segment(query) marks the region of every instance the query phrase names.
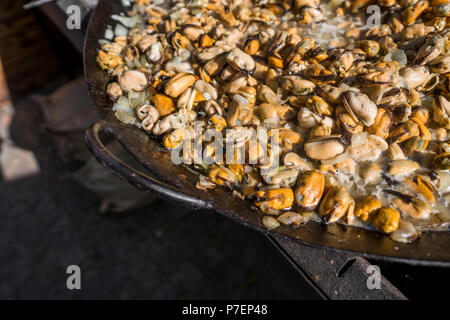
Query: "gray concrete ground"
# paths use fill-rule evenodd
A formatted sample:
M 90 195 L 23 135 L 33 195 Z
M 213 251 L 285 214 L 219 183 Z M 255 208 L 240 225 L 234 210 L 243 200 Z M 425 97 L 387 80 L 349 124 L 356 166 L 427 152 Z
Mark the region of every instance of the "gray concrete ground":
M 74 167 L 59 162 L 47 132 L 40 130 L 40 116 L 36 107 L 26 102 L 16 106 L 16 114 L 11 127 L 11 138 L 16 145 L 34 152 L 40 167 L 39 174 L 12 181 L 0 180 L 0 282 L 0 298 L 193 298 L 221 299 L 238 298 L 273 299 L 283 298 L 300 299 L 317 297 L 314 293 L 268 244 L 261 235 L 238 225 L 211 211 L 194 212 L 183 207 L 160 200 L 151 205 L 122 214 L 106 215 L 99 214 L 97 210 L 99 202 L 94 196 L 67 175 Z M 66 287 L 66 267 L 73 264 L 80 265 L 82 272 L 82 291 L 69 291 Z

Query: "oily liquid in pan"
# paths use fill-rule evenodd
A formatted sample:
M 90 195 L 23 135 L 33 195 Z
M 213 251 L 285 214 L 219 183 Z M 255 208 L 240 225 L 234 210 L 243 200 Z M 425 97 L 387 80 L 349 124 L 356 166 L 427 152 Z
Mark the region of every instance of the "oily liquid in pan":
M 306 17 L 317 19 L 316 23 L 309 23 L 301 37 L 309 36 L 313 38 L 315 42 L 315 49 L 324 48 L 334 40 L 336 48 L 340 46 L 339 42 L 346 41 L 345 33 L 351 28 L 360 28 L 363 32 L 370 29 L 364 26 L 363 21 L 355 15 L 347 15 L 337 16 L 330 19 L 326 19 L 331 12 L 335 12 L 336 8 L 343 7 L 343 2 L 339 1 L 327 3 L 321 7 L 323 17 L 317 12 L 318 8 L 309 9 L 303 7 L 295 9 L 302 11 L 294 13 L 301 16 L 297 19 L 302 19 Z M 353 174 L 345 174 L 337 170 L 326 175 L 328 180 L 334 180 L 336 184 L 345 186 L 350 195 L 356 202 L 360 201 L 363 195 L 369 194 L 380 197 L 382 207 L 391 206 L 391 201 L 396 195 L 391 193 L 386 193 L 386 190 L 394 189 L 394 191 L 405 192 L 407 191 L 401 187 L 404 185 L 404 177 L 393 179 L 389 177 L 388 168 L 391 161 L 387 155 L 387 151 L 383 151 L 381 155 L 376 161 L 382 169 L 380 182 L 374 185 L 368 185 L 360 176 L 357 169 Z M 432 211 L 436 213 L 432 215 L 430 219 L 422 220 L 414 219 L 414 224 L 421 230 L 441 230 L 447 228 L 449 219 L 448 214 L 448 199 L 443 196 L 438 196 L 435 204 L 432 205 Z M 141 126 L 143 125 L 132 112 L 128 112 L 127 108 L 123 106 L 125 94 L 116 103 L 113 109 L 120 120 L 127 123 Z M 406 62 L 410 62 L 411 58 L 405 61 L 406 55 L 402 50 L 396 50 L 378 58 L 383 58 L 385 62 L 397 61 L 403 68 Z M 156 65 L 162 53 L 158 56 L 157 49 L 161 49 L 161 46 L 150 49 L 150 54 L 141 55 L 140 60 L 135 61 L 134 68 L 142 67 L 146 60 L 151 59 Z M 420 153 L 416 152 L 408 159 L 416 161 L 426 168 L 430 168 L 430 163 L 434 153 Z M 233 49 L 233 46 L 242 48 L 244 44 L 242 41 L 250 37 L 250 33 L 248 29 L 241 32 L 241 39 L 228 41 L 234 45 L 226 49 L 229 51 Z M 247 64 L 231 64 L 232 58 L 230 62 L 232 67 L 229 72 L 241 72 L 244 74 L 251 74 L 254 70 L 247 70 Z M 195 37 L 194 33 L 199 32 L 196 27 L 189 24 L 187 24 L 182 27 L 185 37 Z M 274 69 L 281 68 L 277 59 L 282 56 L 275 51 L 270 54 L 269 63 L 273 63 Z M 262 7 L 277 15 L 279 6 L 268 3 L 261 3 L 260 7 Z M 158 16 L 164 16 L 165 12 L 160 10 L 155 7 L 150 7 L 151 13 L 151 19 L 158 20 Z M 327 81 L 327 73 L 322 73 L 320 69 L 318 75 L 311 74 L 310 76 L 319 84 L 321 80 Z M 132 99 L 136 100 L 148 98 L 137 92 L 128 92 L 128 100 Z M 339 86 L 344 90 L 354 89 L 358 92 L 358 88 L 352 87 L 352 82 L 342 81 Z M 168 91 L 166 86 L 166 94 L 179 101 L 179 92 L 175 89 Z M 428 104 L 427 108 L 431 108 L 429 100 L 423 92 L 420 92 L 423 106 Z M 371 228 L 371 225 L 354 219 L 352 225 Z M 287 74 L 301 73 L 304 69 L 299 65 L 293 68 Z M 290 20 L 294 14 L 289 11 L 284 12 L 281 19 Z M 441 183 L 445 180 L 448 185 L 448 170 L 442 170 Z M 223 17 L 228 17 L 232 20 L 229 12 L 224 11 L 219 13 L 221 21 L 227 20 Z M 299 131 L 302 136 L 304 141 L 309 141 L 308 132 L 300 130 Z M 356 165 L 362 170 L 368 165 L 368 161 L 362 161 Z M 380 81 L 380 78 L 369 77 L 365 77 L 365 82 L 375 81 Z M 432 130 L 439 126 L 430 120 L 427 125 Z M 208 55 L 201 53 L 198 56 L 199 60 L 205 59 L 203 63 L 207 61 Z M 172 107 L 167 108 L 167 105 L 164 105 L 164 109 L 158 111 L 167 110 L 169 117 Z M 174 78 L 172 74 L 168 79 L 162 78 L 161 82 L 170 81 Z M 435 148 L 436 141 L 430 141 L 430 145 L 429 149 Z M 191 79 L 186 74 L 183 81 L 190 83 Z M 171 11 L 172 17 L 176 18 L 180 13 Z M 283 211 L 297 209 L 295 206 L 291 208 L 283 208 Z M 352 5 L 347 11 L 355 11 L 354 5 Z M 133 64 L 127 61 L 128 67 L 133 69 Z M 199 6 L 200 3 L 192 2 L 191 6 Z M 400 78 L 400 86 L 404 86 L 404 80 Z M 184 60 L 183 53 L 187 52 L 180 51 L 180 57 Z M 440 189 L 441 194 L 449 191 L 448 190 Z M 116 32 L 124 32 L 121 29 L 116 27 Z M 313 214 L 308 217 L 314 219 L 318 218 Z M 345 219 L 340 219 L 338 223 L 345 223 Z M 402 216 L 405 221 L 410 219 L 404 215 Z M 217 55 L 211 54 L 210 59 L 216 57 Z M 300 147 L 294 151 L 302 152 Z M 366 124 L 373 120 L 369 117 Z M 317 162 L 314 163 L 316 169 L 318 168 Z M 121 18 L 123 24 L 128 23 Z M 339 131 L 334 126 L 333 131 Z M 197 41 L 189 39 L 192 43 Z M 310 1 L 314 4 L 318 1 Z M 114 63 L 114 60 L 106 62 Z M 335 87 L 339 83 L 333 83 Z M 227 29 L 234 29 L 231 26 Z M 184 40 L 180 36 L 180 41 Z M 276 43 L 271 45 L 276 47 Z M 202 73 L 198 75 L 202 78 Z M 328 181 L 328 183 L 333 184 L 333 182 Z M 205 52 L 209 51 L 206 47 Z M 294 104 L 289 101 L 291 106 Z M 142 4 L 147 1 L 141 1 Z M 112 70 L 113 73 L 118 70 Z M 298 108 L 299 104 L 294 106 Z M 335 9 L 330 11 L 329 8 Z M 381 80 L 386 81 L 383 77 Z M 145 57 L 143 61 L 141 57 Z M 304 95 L 303 91 L 300 95 Z M 102 43 L 104 45 L 106 41 Z

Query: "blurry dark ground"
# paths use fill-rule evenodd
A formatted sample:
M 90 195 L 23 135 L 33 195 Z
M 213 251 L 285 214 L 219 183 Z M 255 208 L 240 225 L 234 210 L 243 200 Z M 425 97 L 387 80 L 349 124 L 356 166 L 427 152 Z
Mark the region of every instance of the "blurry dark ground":
M 3 67 L 0 71 L 0 120 L 1 144 L 15 156 L 8 159 L 2 158 L 3 171 L 0 176 L 0 299 L 23 298 L 194 298 L 222 299 L 237 298 L 274 299 L 318 298 L 318 297 L 281 257 L 262 235 L 240 226 L 211 211 L 195 211 L 161 200 L 141 208 L 121 213 L 99 214 L 99 199 L 73 179 L 72 174 L 82 166 L 78 161 L 63 161 L 55 146 L 55 134 L 45 126 L 43 114 L 31 95 L 50 93 L 63 84 L 81 74 L 81 59 L 46 21 L 37 15 L 20 11 L 21 1 L 6 1 L 0 0 L 0 56 Z M 71 291 L 66 288 L 66 267 L 73 264 L 80 265 L 82 274 L 82 291 Z M 23 157 L 28 159 L 23 165 L 18 159 Z

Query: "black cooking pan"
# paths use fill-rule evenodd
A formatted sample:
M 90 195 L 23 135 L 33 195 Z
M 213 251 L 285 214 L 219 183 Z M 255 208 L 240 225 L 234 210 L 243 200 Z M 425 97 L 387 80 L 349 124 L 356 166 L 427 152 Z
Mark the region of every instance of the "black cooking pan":
M 233 197 L 229 191 L 219 188 L 205 192 L 194 188 L 198 177 L 186 168 L 176 165 L 171 162 L 169 153 L 161 153 L 157 142 L 153 141 L 145 132 L 133 126 L 120 123 L 111 111 L 111 105 L 105 93 L 106 87 L 111 78 L 96 65 L 96 54 L 99 46 L 98 40 L 103 38 L 106 24 L 115 24 L 109 16 L 125 11 L 120 0 L 100 0 L 98 6 L 92 16 L 88 30 L 85 45 L 85 75 L 89 92 L 99 111 L 101 119 L 86 131 L 86 141 L 91 152 L 100 163 L 138 188 L 154 192 L 167 199 L 178 201 L 195 208 L 212 209 L 240 223 L 263 232 L 268 232 L 261 223 L 262 213 L 252 207 L 250 202 Z M 420 265 L 450 266 L 450 232 L 427 233 L 422 235 L 420 239 L 411 244 L 404 244 L 392 241 L 389 237 L 379 233 L 340 225 L 327 225 L 310 222 L 303 227 L 296 229 L 282 225 L 273 232 L 293 239 L 304 244 L 355 253 L 369 258 Z M 156 179 L 137 171 L 121 161 L 106 149 L 100 138 L 101 133 L 110 134 L 121 143 L 126 150 L 156 176 Z

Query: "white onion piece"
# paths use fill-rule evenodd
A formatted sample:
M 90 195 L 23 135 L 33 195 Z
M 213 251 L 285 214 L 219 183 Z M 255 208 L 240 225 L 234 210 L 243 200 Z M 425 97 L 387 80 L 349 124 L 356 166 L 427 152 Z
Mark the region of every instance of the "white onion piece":
M 216 185 L 214 183 L 207 179 L 207 177 L 203 175 L 199 175 L 199 178 L 197 186 L 198 187 L 201 189 L 211 189 L 215 187 Z
M 195 8 L 200 8 L 204 6 L 205 5 L 205 1 L 201 0 L 192 0 L 190 3 L 190 7 Z
M 277 220 L 282 223 L 286 225 L 290 225 L 293 224 L 297 226 L 302 224 L 304 221 L 305 220 L 301 214 L 294 212 L 286 212 L 278 217 Z
M 402 67 L 406 66 L 407 62 L 407 57 L 404 51 L 400 49 L 396 49 L 392 54 L 392 59 L 393 61 L 397 61 L 399 63 L 400 67 Z
M 139 17 L 139 15 L 136 15 L 132 17 L 123 16 L 119 15 L 112 15 L 111 18 L 116 21 L 120 22 L 123 26 L 130 28 L 134 28 L 138 23 L 142 22 L 142 18 Z
M 129 31 L 126 27 L 119 23 L 117 23 L 114 30 L 114 33 L 116 37 L 123 36 L 128 36 Z
M 180 18 L 181 14 L 181 10 L 177 10 L 172 12 L 169 14 L 170 19 L 175 22 Z
M 128 97 L 129 100 L 134 99 L 138 99 L 139 95 L 139 92 L 136 92 L 132 90 L 130 92 L 129 90 Z
M 440 178 L 439 181 L 439 188 L 442 193 L 445 193 L 450 192 L 450 173 L 445 171 L 439 170 L 437 172 Z
M 383 59 L 386 62 L 398 61 L 400 67 L 402 67 L 406 66 L 407 62 L 407 57 L 404 51 L 400 49 L 398 49 L 391 53 L 390 51 L 388 54 L 387 53 Z
M 121 96 L 118 100 L 113 106 L 113 111 L 120 110 L 130 111 L 131 110 L 130 106 L 129 101 L 125 96 Z
M 139 106 L 146 104 L 146 90 L 145 90 L 141 92 L 135 92 L 133 91 L 129 92 L 128 97 L 130 108 L 134 109 Z
M 280 225 L 280 224 L 275 218 L 268 216 L 264 216 L 262 220 L 262 221 L 264 225 L 268 230 L 272 230 L 279 227 Z
M 98 42 L 100 46 L 104 46 L 102 45 L 107 44 L 112 43 L 108 40 L 104 39 L 100 39 Z
M 438 215 L 440 219 L 444 222 L 449 223 L 450 221 L 450 210 L 448 210 L 450 203 L 450 194 L 448 194 L 443 196 L 444 200 L 445 198 L 445 203 L 441 205 L 436 205 L 435 209 L 438 210 Z
M 189 50 L 181 48 L 181 49 L 178 50 L 178 54 L 180 58 L 186 61 L 190 58 L 191 54 Z
M 131 112 L 123 110 L 117 110 L 115 113 L 116 118 L 123 123 L 127 124 L 131 124 L 137 126 L 137 127 L 141 127 L 142 125 L 133 112 Z
M 165 67 L 166 71 L 170 72 L 171 71 L 178 73 L 186 72 L 194 74 L 194 70 L 189 62 L 183 60 L 179 57 L 174 57 L 173 59 L 167 62 Z
M 390 238 L 396 242 L 407 243 L 413 242 L 419 236 L 419 232 L 416 228 L 411 222 L 403 220 L 400 220 L 398 229 L 394 231 L 394 232 L 390 234 Z
M 148 57 L 152 62 L 156 62 L 161 59 L 161 42 L 157 42 L 151 45 Z
M 108 40 L 113 40 L 114 38 L 114 30 L 113 32 L 112 28 L 107 28 L 105 31 L 104 38 Z

